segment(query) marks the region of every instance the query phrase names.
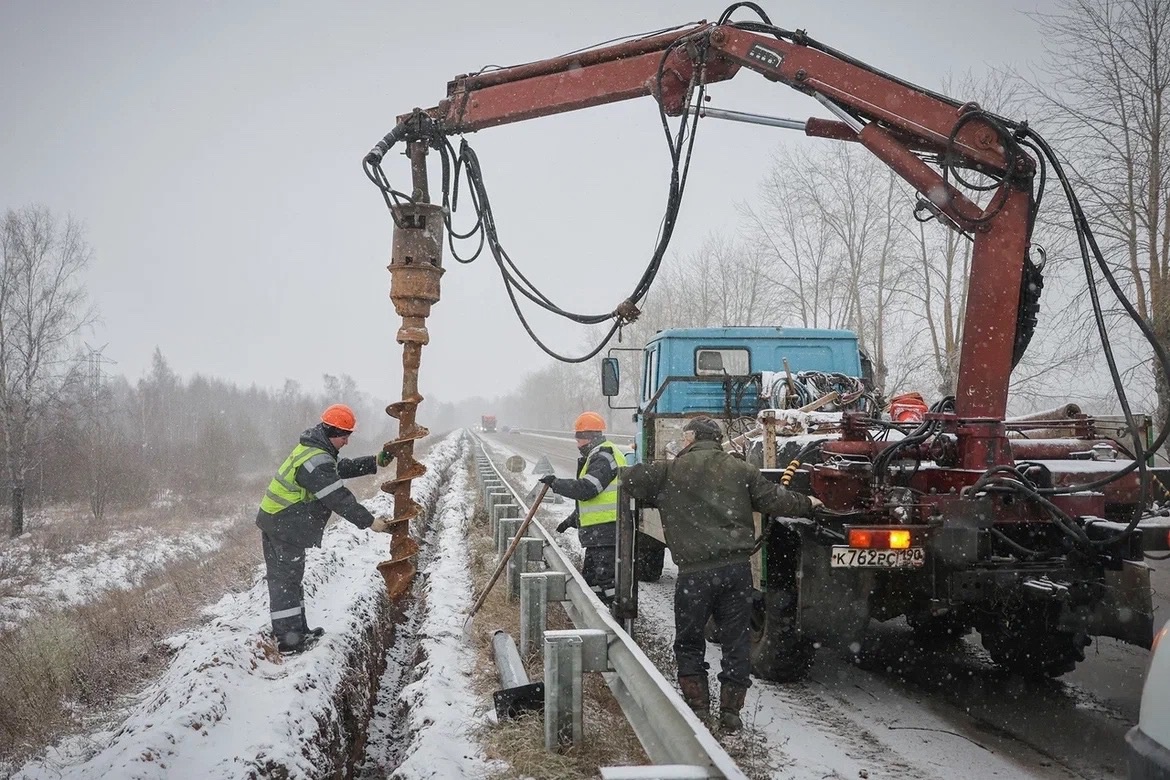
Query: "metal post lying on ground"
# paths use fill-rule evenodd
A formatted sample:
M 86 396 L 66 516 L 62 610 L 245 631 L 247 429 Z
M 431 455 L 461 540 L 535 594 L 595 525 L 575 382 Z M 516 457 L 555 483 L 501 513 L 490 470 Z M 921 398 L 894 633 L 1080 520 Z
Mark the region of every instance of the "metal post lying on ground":
M 517 651 L 515 642 L 509 634 L 502 630 L 496 630 L 492 636 L 492 647 L 502 688 L 494 693 L 493 698 L 497 715 L 500 720 L 510 719 L 525 711 L 539 710 L 543 706 L 544 696 L 544 686 L 542 682 L 533 683 L 529 681 L 520 655 Z

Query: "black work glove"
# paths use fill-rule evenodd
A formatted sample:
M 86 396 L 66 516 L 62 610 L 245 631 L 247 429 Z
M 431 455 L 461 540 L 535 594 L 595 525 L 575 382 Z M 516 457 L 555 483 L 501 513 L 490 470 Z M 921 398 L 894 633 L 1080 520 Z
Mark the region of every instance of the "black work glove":
M 554 474 L 547 474 L 549 475 L 542 476 L 539 480 L 539 482 L 550 487 L 550 489 L 557 478 Z
M 558 533 L 563 533 L 572 528 L 579 528 L 579 514 L 576 510 L 559 524 L 556 529 Z

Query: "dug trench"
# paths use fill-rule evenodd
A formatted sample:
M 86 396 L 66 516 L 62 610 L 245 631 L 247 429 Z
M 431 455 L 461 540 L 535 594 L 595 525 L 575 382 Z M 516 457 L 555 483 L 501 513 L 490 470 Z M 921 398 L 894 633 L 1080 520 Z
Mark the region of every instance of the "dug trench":
M 407 594 L 394 602 L 382 590 L 362 636 L 351 648 L 345 660 L 345 671 L 330 701 L 337 718 L 317 716 L 318 731 L 305 737 L 327 761 L 317 776 L 324 778 L 361 778 L 369 780 L 391 776 L 410 742 L 408 708 L 401 700 L 402 689 L 412 681 L 411 672 L 419 668 L 424 654 L 419 629 L 427 608 L 427 573 L 435 552 L 435 538 L 440 529 L 434 520 L 442 495 L 450 489 L 454 472 L 467 468 L 468 448 L 462 436 L 452 458 L 428 458 L 429 478 L 416 481 L 412 497 L 423 507 L 411 531 L 422 547 L 415 561 L 418 572 Z M 254 778 L 291 777 L 286 767 L 261 764 Z

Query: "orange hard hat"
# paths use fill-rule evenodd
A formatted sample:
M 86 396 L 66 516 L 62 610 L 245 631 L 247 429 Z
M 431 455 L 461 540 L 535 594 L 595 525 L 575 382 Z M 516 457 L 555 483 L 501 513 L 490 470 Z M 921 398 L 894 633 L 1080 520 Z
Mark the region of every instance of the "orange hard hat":
M 335 428 L 351 432 L 356 428 L 356 419 L 353 411 L 349 406 L 342 404 L 334 404 L 325 409 L 321 416 L 321 421 Z
M 591 411 L 587 411 L 578 416 L 573 427 L 575 432 L 588 431 L 604 432 L 606 427 L 604 419 L 598 414 Z

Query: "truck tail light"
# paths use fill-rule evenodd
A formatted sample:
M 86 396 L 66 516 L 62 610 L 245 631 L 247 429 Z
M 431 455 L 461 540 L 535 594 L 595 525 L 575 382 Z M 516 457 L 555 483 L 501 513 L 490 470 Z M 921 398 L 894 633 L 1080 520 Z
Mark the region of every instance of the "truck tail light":
M 880 549 L 909 549 L 911 545 L 911 534 L 909 530 L 901 529 L 851 528 L 848 533 L 848 543 L 850 547 Z

